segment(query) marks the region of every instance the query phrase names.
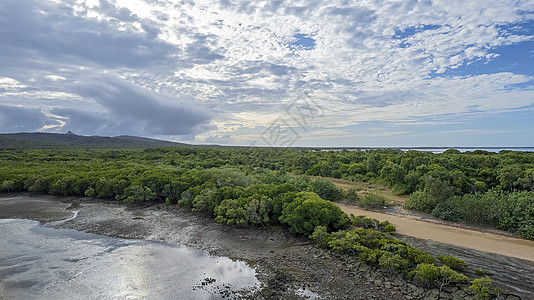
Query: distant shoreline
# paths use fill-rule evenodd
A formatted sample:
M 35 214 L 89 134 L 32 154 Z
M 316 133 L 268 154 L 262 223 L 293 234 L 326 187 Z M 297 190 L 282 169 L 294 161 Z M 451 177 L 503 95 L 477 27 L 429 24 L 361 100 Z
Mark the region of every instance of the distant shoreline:
M 496 147 L 490 147 L 319 147 L 318 149 L 322 151 L 341 151 L 345 150 L 350 151 L 382 150 L 400 150 L 404 152 L 408 151 L 413 150 L 424 152 L 441 153 L 447 151 L 445 150 L 453 149 L 457 150 L 461 152 L 465 152 L 478 150 L 497 153 L 501 151 L 507 151 L 505 150 L 513 151 L 530 152 L 534 152 L 534 146 L 530 147 Z

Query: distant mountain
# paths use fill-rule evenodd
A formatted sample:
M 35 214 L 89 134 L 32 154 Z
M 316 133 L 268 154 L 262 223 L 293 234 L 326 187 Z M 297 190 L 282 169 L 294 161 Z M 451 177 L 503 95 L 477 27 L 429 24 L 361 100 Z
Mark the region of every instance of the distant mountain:
M 43 149 L 66 148 L 82 148 L 108 149 L 131 148 L 143 148 L 166 147 L 192 147 L 192 145 L 141 137 L 129 136 L 124 135 L 115 137 L 93 136 L 85 136 L 77 135 L 69 131 L 67 134 L 47 133 L 24 133 L 0 134 L 0 149 Z

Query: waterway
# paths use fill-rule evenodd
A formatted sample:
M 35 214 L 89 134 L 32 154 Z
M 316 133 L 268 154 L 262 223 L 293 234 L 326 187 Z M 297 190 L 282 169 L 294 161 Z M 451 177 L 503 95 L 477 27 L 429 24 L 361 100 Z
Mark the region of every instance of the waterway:
M 0 299 L 173 299 L 219 299 L 245 289 L 254 289 L 259 283 L 256 278 L 256 270 L 241 261 L 234 261 L 225 257 L 211 256 L 205 251 L 179 245 L 173 245 L 143 240 L 132 240 L 115 238 L 65 229 L 57 229 L 40 225 L 37 221 L 18 219 L 2 219 L 0 223 L 1 238 L 0 243 Z

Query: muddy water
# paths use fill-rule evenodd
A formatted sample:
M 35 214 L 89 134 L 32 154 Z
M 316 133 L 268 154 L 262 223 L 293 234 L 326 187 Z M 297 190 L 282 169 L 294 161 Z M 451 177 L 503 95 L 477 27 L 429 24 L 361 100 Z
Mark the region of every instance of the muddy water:
M 35 221 L 16 219 L 0 220 L 0 231 L 2 235 L 0 242 L 0 298 L 13 299 L 220 299 L 224 296 L 242 289 L 251 289 L 258 283 L 254 269 L 239 261 L 233 261 L 227 258 L 210 256 L 207 252 L 183 246 L 178 246 L 146 241 L 121 239 L 63 229 L 57 229 L 41 226 Z

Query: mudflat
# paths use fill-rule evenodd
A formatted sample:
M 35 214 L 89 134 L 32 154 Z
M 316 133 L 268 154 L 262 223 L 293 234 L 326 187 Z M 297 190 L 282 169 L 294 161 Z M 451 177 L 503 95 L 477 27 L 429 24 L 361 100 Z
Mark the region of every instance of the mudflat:
M 19 195 L 0 199 L 0 218 L 22 218 L 40 221 L 43 226 L 70 229 L 120 238 L 156 241 L 174 245 L 184 245 L 207 251 L 212 254 L 245 261 L 257 270 L 257 278 L 261 284 L 260 288 L 244 295 L 245 299 L 298 299 L 315 298 L 338 299 L 427 299 L 435 290 L 421 289 L 406 281 L 400 276 L 390 275 L 361 263 L 354 257 L 339 256 L 328 251 L 318 248 L 307 239 L 295 237 L 280 227 L 259 228 L 243 227 L 216 223 L 209 214 L 191 212 L 186 208 L 155 203 L 136 205 L 125 205 L 112 201 L 105 201 L 89 198 Z M 527 261 L 439 243 L 428 245 L 427 240 L 414 239 L 408 243 L 424 246 L 433 251 L 432 254 L 462 254 L 461 258 L 470 257 L 476 258 L 472 263 L 487 267 L 482 269 L 490 271 L 498 265 L 502 271 L 495 272 L 494 282 L 501 284 L 509 292 L 529 299 L 534 296 L 534 279 L 528 275 L 534 273 L 534 265 Z M 365 210 L 367 216 L 376 217 Z M 396 220 L 389 220 L 396 225 Z

